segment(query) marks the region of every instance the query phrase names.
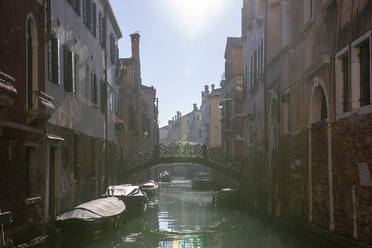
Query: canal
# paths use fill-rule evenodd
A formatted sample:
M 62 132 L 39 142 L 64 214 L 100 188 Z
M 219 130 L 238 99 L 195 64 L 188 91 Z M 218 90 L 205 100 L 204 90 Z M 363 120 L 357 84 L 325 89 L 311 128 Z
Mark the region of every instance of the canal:
M 308 248 L 331 247 L 329 244 L 310 238 L 302 232 L 296 232 L 290 231 L 286 228 L 277 228 L 260 218 L 252 216 L 237 210 L 217 208 L 212 204 L 212 191 L 193 191 L 189 180 L 173 180 L 173 183 L 162 183 L 159 193 L 154 199 L 150 200 L 144 214 L 128 221 L 125 225 L 121 225 L 119 232 L 109 234 L 101 239 L 80 244 L 76 247 L 97 247 L 133 248 L 142 247 L 146 248 L 159 247 L 181 248 L 208 247 L 216 248 L 221 247 L 232 248 L 236 247 L 269 248 Z

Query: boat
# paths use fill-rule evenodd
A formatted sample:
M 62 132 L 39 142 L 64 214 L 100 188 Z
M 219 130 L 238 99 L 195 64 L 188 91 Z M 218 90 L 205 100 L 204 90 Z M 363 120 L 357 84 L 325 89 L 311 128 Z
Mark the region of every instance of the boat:
M 140 185 L 140 189 L 146 193 L 148 197 L 153 197 L 157 191 L 158 191 L 159 187 L 158 183 L 152 180 L 145 182 Z
M 121 185 L 109 186 L 106 191 L 105 196 L 108 197 L 116 197 L 124 202 L 126 206 L 128 214 L 131 216 L 134 214 L 140 213 L 144 211 L 146 206 L 145 204 L 146 202 L 147 197 L 146 193 L 142 191 L 140 187 L 138 185 L 124 184 L 125 185 Z
M 216 181 L 212 178 L 211 178 L 207 172 L 202 172 L 198 173 L 197 177 L 191 180 L 192 189 L 197 190 L 215 190 L 216 188 Z
M 224 188 L 220 190 L 214 192 L 213 198 L 213 202 L 215 206 L 222 207 L 233 207 L 236 203 L 238 199 L 238 195 L 236 190 L 231 188 Z
M 168 171 L 164 171 L 160 173 L 160 181 L 163 182 L 170 182 L 172 181 L 172 177 Z
M 95 236 L 105 231 L 117 231 L 119 228 L 121 218 L 124 218 L 124 214 L 126 209 L 124 202 L 114 197 L 107 197 L 98 199 L 81 204 L 56 217 L 56 223 L 62 232 L 63 236 L 70 236 L 91 235 Z

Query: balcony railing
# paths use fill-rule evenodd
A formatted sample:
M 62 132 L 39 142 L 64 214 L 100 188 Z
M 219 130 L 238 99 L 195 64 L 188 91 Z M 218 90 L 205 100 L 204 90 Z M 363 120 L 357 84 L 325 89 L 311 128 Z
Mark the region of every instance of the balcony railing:
M 55 99 L 51 96 L 42 91 L 31 91 L 28 96 L 32 99 L 29 103 L 29 123 L 36 125 L 38 125 L 44 123 L 48 120 L 49 120 L 55 111 L 54 100 Z
M 15 87 L 15 79 L 12 77 L 0 71 L 0 112 L 6 111 L 8 109 L 13 105 L 17 94 L 17 91 Z

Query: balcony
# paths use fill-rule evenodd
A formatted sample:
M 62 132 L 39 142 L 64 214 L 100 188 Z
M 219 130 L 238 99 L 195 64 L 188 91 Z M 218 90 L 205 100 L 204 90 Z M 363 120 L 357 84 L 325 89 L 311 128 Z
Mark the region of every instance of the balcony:
M 55 111 L 54 100 L 54 98 L 44 92 L 40 91 L 31 91 L 30 94 L 28 115 L 28 123 L 29 123 L 36 126 L 44 123 L 49 120 Z
M 0 71 L 0 112 L 6 111 L 8 109 L 13 105 L 17 94 L 17 90 L 15 88 L 15 79 L 8 75 Z

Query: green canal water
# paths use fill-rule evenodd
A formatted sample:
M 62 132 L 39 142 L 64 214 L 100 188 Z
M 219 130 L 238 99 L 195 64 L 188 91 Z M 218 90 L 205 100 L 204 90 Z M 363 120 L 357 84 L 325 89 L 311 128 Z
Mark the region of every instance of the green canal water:
M 265 248 L 308 248 L 331 247 L 330 245 L 309 237 L 303 232 L 290 231 L 286 228 L 275 227 L 261 219 L 236 210 L 215 208 L 212 203 L 212 191 L 192 191 L 190 181 L 182 180 L 175 180 L 171 183 L 163 183 L 158 195 L 150 201 L 144 214 L 130 220 L 125 224 L 121 225 L 119 232 L 109 234 L 98 240 L 83 242 L 76 247 L 92 247 L 135 248 L 139 247 L 152 248 L 158 247 L 181 248 L 202 248 L 206 247 L 217 248 L 221 247 L 232 248 L 238 247 Z

